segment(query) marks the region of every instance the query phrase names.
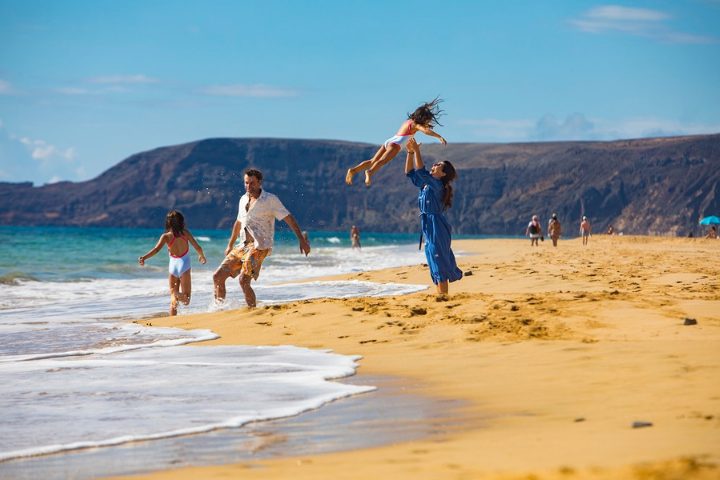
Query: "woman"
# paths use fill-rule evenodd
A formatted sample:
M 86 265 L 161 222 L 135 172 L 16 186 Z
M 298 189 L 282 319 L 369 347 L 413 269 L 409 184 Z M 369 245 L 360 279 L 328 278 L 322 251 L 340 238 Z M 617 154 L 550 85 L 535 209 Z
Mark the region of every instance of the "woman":
M 434 163 L 429 173 L 423 163 L 419 146 L 413 137 L 408 140 L 405 172 L 408 177 L 420 190 L 418 201 L 421 215 L 421 225 L 423 237 L 425 244 L 425 253 L 433 282 L 436 286 L 438 294 L 448 294 L 448 283 L 462 278 L 462 272 L 457 266 L 454 255 L 451 249 L 451 228 L 442 212 L 452 205 L 453 190 L 450 184 L 456 177 L 455 169 L 450 162 L 446 161 Z

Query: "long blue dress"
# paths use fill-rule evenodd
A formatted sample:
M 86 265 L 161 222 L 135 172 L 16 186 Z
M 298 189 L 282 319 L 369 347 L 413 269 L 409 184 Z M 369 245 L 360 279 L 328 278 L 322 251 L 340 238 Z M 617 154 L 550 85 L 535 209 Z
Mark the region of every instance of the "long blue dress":
M 441 181 L 433 177 L 426 168 L 410 171 L 407 175 L 414 185 L 421 189 L 418 198 L 421 221 L 421 227 L 425 243 L 425 252 L 433 283 L 437 284 L 445 281 L 453 282 L 462 278 L 462 272 L 457 266 L 455 258 L 451 248 L 451 227 L 443 213 L 443 205 L 444 187 Z

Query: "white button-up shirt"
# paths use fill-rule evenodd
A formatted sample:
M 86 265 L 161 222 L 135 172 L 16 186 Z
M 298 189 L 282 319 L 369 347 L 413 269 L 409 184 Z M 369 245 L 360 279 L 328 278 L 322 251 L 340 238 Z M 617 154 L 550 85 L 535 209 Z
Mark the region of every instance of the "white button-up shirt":
M 246 208 L 250 200 L 249 194 L 245 193 L 240 199 L 237 219 L 241 224 L 241 230 L 237 244 L 244 244 L 246 239 L 246 234 L 245 229 L 247 229 L 254 239 L 254 244 L 256 249 L 268 249 L 273 247 L 275 219 L 281 220 L 288 216 L 290 213 L 276 196 L 263 190 L 260 196 L 250 208 L 246 212 Z

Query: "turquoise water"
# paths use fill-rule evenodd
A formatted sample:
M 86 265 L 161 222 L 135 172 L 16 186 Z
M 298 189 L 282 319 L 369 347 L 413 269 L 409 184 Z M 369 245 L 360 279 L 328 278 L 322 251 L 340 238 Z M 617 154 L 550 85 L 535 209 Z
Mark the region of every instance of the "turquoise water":
M 163 231 L 156 229 L 84 228 L 76 227 L 16 227 L 0 226 L 0 283 L 8 283 L 18 279 L 32 279 L 40 281 L 73 281 L 102 278 L 111 279 L 146 278 L 153 275 L 157 269 L 138 269 L 137 258 L 152 248 Z M 193 265 L 194 270 L 214 270 L 222 259 L 230 234 L 230 230 L 192 230 L 204 250 L 209 263 L 203 266 L 196 261 Z M 419 236 L 413 234 L 363 233 L 361 242 L 365 248 L 414 244 Z M 349 233 L 343 232 L 308 231 L 311 244 L 316 251 L 329 248 L 344 249 L 350 247 Z M 273 254 L 267 261 L 268 266 L 280 262 L 297 251 L 297 240 L 292 232 L 279 230 L 276 234 L 276 242 Z M 162 251 L 149 261 L 150 266 L 165 262 L 166 254 Z

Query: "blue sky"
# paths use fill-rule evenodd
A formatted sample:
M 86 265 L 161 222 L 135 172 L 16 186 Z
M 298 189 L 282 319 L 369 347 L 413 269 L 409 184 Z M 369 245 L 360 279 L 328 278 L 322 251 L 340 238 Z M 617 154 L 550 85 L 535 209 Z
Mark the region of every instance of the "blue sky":
M 720 0 L 631 1 L 614 3 L 577 0 L 539 1 L 334 1 L 46 0 L 0 0 L 0 181 L 32 181 L 37 184 L 91 179 L 135 152 L 213 137 L 277 137 L 351 140 L 378 144 L 395 132 L 407 112 L 438 95 L 445 99 L 441 132 L 449 142 L 504 142 L 611 139 L 720 132 Z

